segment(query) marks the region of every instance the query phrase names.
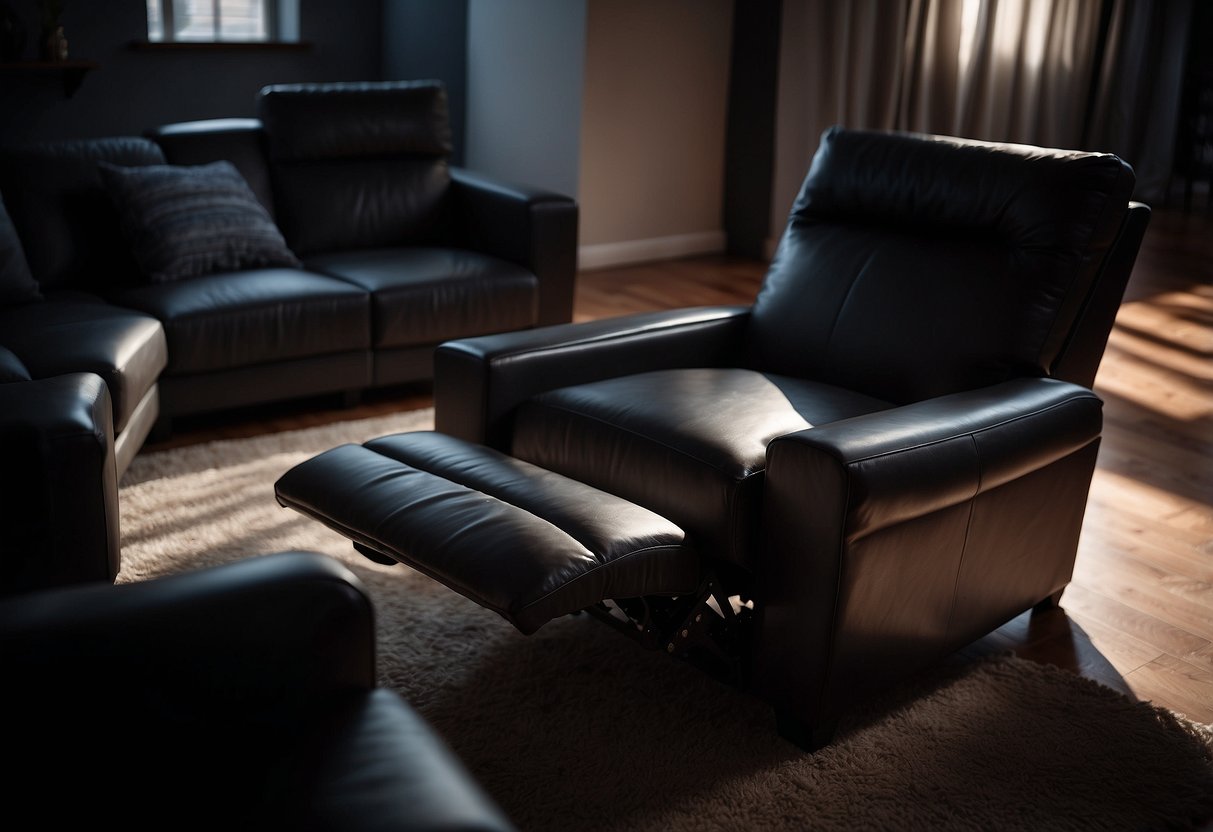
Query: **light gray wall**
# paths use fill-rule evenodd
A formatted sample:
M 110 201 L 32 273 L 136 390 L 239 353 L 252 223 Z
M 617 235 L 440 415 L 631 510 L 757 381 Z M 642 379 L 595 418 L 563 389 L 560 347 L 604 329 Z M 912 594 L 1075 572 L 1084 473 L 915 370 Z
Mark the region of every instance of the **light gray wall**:
M 515 182 L 546 188 L 574 197 L 578 195 L 579 159 L 587 0 L 470 0 L 468 5 L 467 94 L 465 163 L 468 168 Z
M 467 65 L 467 0 L 383 0 L 383 75 L 386 80 L 411 80 L 434 79 L 444 82 L 447 92 L 453 146 L 452 163 L 462 165 L 464 157 L 465 113 Z

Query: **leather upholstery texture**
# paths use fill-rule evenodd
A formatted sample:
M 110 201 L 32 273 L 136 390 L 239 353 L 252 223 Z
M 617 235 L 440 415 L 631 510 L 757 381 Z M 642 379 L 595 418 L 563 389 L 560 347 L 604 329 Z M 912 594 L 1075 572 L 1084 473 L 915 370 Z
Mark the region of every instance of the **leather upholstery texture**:
M 369 297 L 364 291 L 346 282 L 300 270 L 276 268 L 216 274 L 167 284 L 146 285 L 113 291 L 110 296 L 114 302 L 142 311 L 162 321 L 168 341 L 168 372 L 178 374 L 237 367 L 370 348 Z
M 4 459 L 0 488 L 0 520 L 5 532 L 0 538 L 0 596 L 17 595 L 48 587 L 91 582 L 111 583 L 118 573 L 120 557 L 117 477 L 112 410 L 107 384 L 94 373 L 71 373 L 48 378 L 0 384 L 0 454 Z
M 196 571 L 116 586 L 101 584 L 40 592 L 0 602 L 0 661 L 10 676 L 0 692 L 7 752 L 23 762 L 6 775 L 7 806 L 53 826 L 119 825 L 140 830 L 170 825 L 187 828 L 342 830 L 513 830 L 512 824 L 440 738 L 400 695 L 377 685 L 373 607 L 363 585 L 351 571 L 331 558 L 309 552 L 278 552 Z M 105 679 L 89 695 L 89 708 L 79 705 L 79 679 Z M 134 782 L 141 792 L 137 801 L 114 800 Z M 70 783 L 71 800 L 64 800 L 64 783 Z
M 398 82 L 385 84 L 277 85 L 264 88 L 257 97 L 258 115 L 266 127 L 278 222 L 291 248 L 300 256 L 341 250 L 404 245 L 447 244 L 450 175 L 447 162 L 451 147 L 445 88 L 437 82 Z
M 306 260 L 308 270 L 335 276 L 368 292 L 371 298 L 371 343 L 376 349 L 435 344 L 451 339 L 498 331 L 530 328 L 537 323 L 537 278 L 533 273 L 515 264 L 473 251 L 448 248 L 407 247 L 363 250 L 315 256 Z
M 779 436 L 889 408 L 890 404 L 843 389 L 808 381 L 736 368 L 695 368 L 652 371 L 562 388 L 537 395 L 518 407 L 511 452 L 522 459 L 648 507 L 685 530 L 701 553 L 748 567 L 759 522 L 767 445 Z
M 131 309 L 111 305 L 85 295 L 70 294 L 16 307 L 0 307 L 0 337 L 5 345 L 19 357 L 34 377 L 43 378 L 79 372 L 98 374 L 109 387 L 115 431 L 123 431 L 138 405 L 155 385 L 168 360 L 164 329 L 156 318 Z
M 439 433 L 424 431 L 372 439 L 362 445 L 341 445 L 285 472 L 274 488 L 280 504 L 304 512 L 363 545 L 419 569 L 506 618 L 524 633 L 531 633 L 553 618 L 583 609 L 606 597 L 632 597 L 644 594 L 675 595 L 694 591 L 699 581 L 700 559 L 684 542 L 684 532 L 668 520 L 633 503 L 514 458 Z
M 1135 179 L 1129 166 L 1111 154 L 1065 152 L 911 135 L 835 129 L 825 133 L 753 309 L 752 360 L 757 367 L 849 387 L 889 401 L 906 403 L 1024 375 L 1047 375 L 1123 222 Z

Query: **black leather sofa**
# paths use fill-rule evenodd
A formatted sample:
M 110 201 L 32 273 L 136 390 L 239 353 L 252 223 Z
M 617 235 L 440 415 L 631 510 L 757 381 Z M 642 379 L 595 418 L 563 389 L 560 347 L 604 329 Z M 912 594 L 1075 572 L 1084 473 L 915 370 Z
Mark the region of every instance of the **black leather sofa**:
M 108 137 L 9 147 L 0 151 L 0 237 L 28 263 L 28 276 L 5 277 L 0 293 L 0 341 L 32 380 L 81 371 L 99 374 L 109 387 L 119 477 L 154 427 L 167 434 L 173 417 L 326 393 L 355 397 L 363 390 L 431 378 L 434 347 L 451 338 L 528 328 L 571 320 L 576 257 L 577 205 L 570 197 L 495 180 L 451 166 L 445 91 L 437 81 L 273 85 L 259 91 L 257 119 L 225 119 L 158 126 L 143 136 Z M 141 273 L 99 169 L 103 162 L 122 167 L 199 165 L 222 160 L 233 163 L 301 262 L 299 267 L 250 268 L 153 284 Z
M 577 204 L 567 197 L 451 168 L 445 92 L 439 83 L 424 81 L 270 86 L 258 95 L 259 118 L 211 120 L 158 126 L 143 136 L 108 137 L 8 147 L 0 151 L 0 396 L 4 452 L 9 460 L 0 476 L 6 537 L 0 545 L 0 594 L 116 576 L 119 564 L 116 484 L 153 429 L 167 435 L 174 417 L 326 393 L 352 398 L 369 389 L 431 378 L 434 348 L 446 339 L 534 327 L 571 320 L 576 258 Z M 214 272 L 168 282 L 151 282 L 142 271 L 101 170 L 106 163 L 128 169 L 199 166 L 222 159 L 234 165 L 301 265 Z
M 374 830 L 453 830 L 509 832 L 515 827 L 446 745 L 400 695 L 377 684 L 373 607 L 356 575 L 331 558 L 309 552 L 284 552 L 118 587 L 104 584 L 48 590 L 0 601 L 0 710 L 6 765 L 4 792 L 7 813 L 39 828 Z

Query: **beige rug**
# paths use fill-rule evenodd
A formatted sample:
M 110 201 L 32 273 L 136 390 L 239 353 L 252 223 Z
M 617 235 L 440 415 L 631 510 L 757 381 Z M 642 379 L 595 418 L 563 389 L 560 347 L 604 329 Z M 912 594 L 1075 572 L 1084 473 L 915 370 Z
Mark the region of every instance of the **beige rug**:
M 834 745 L 815 755 L 803 754 L 776 735 L 766 706 L 662 654 L 647 652 L 588 616 L 567 617 L 526 638 L 501 619 L 404 566 L 377 566 L 354 552 L 342 537 L 274 502 L 273 483 L 290 465 L 337 444 L 431 425 L 430 410 L 247 439 L 139 455 L 121 483 L 123 564 L 122 583 L 288 549 L 325 552 L 349 564 L 367 585 L 377 607 L 381 682 L 399 691 L 428 719 L 523 830 L 1080 830 L 1195 829 L 1213 813 L 1213 731 L 1069 673 L 1006 656 L 929 673 L 853 713 Z

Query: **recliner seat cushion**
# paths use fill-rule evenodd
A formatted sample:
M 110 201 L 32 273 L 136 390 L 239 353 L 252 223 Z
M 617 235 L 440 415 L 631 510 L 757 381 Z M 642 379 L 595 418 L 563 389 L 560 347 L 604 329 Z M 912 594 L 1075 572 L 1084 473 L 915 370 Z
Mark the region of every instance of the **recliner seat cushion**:
M 6 347 L 16 354 L 34 378 L 46 378 L 71 373 L 90 372 L 99 375 L 106 383 L 112 405 L 115 433 L 121 432 L 136 408 L 156 383 L 168 360 L 168 351 L 163 328 L 156 318 L 133 310 L 117 307 L 81 293 L 51 293 L 47 300 L 0 310 L 0 327 Z
M 998 383 L 1018 376 L 1047 376 L 1122 224 L 1135 181 L 1131 168 L 1112 154 L 1070 152 L 951 139 L 833 128 L 824 135 L 753 310 L 751 366 L 840 385 L 901 404 Z
M 122 289 L 112 294 L 113 301 L 151 314 L 162 322 L 168 339 L 169 374 L 198 373 L 369 348 L 369 298 L 362 289 L 334 278 L 293 269 L 264 269 L 213 275 L 175 282 Z
M 749 541 L 755 539 L 767 444 L 777 436 L 889 407 L 889 403 L 846 390 L 818 383 L 735 368 L 700 368 L 656 371 L 554 390 L 535 397 L 518 408 L 511 451 L 515 456 L 636 503 L 667 518 L 685 530 L 699 552 L 744 566 L 750 562 Z
M 371 293 L 372 345 L 378 349 L 433 344 L 455 338 L 534 326 L 537 320 L 538 282 L 534 274 L 512 263 L 465 249 L 424 248 L 387 248 L 309 257 L 306 267 L 348 281 Z

